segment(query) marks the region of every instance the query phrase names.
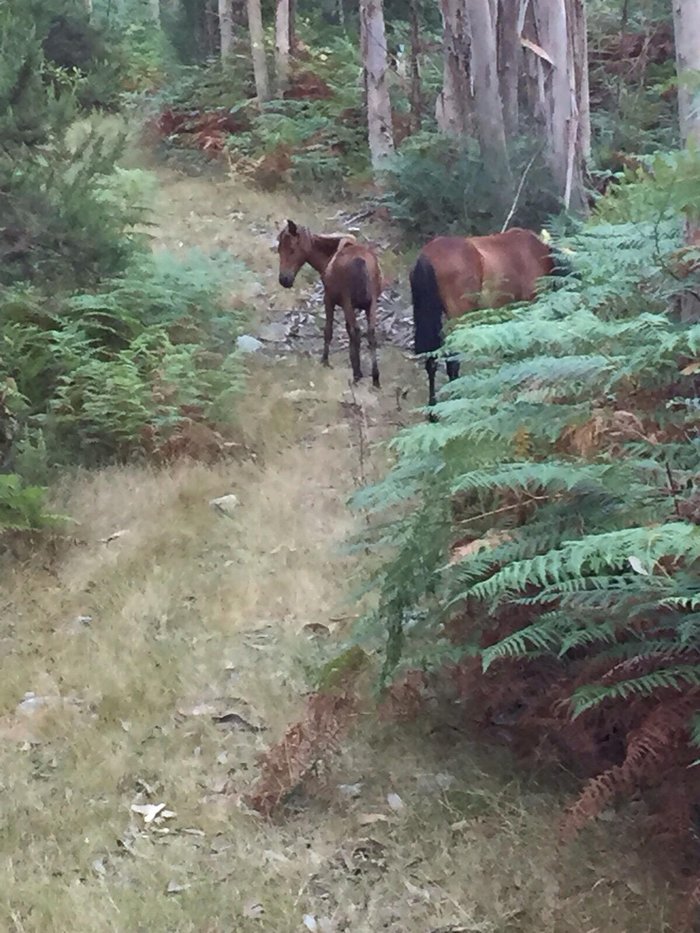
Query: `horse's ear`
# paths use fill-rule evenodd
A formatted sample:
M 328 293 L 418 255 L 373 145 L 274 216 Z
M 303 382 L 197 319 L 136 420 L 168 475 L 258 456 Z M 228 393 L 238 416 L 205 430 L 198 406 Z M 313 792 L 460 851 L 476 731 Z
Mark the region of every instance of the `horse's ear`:
M 291 220 L 287 220 L 287 226 L 288 232 L 293 236 L 298 236 L 298 228 L 296 224 Z

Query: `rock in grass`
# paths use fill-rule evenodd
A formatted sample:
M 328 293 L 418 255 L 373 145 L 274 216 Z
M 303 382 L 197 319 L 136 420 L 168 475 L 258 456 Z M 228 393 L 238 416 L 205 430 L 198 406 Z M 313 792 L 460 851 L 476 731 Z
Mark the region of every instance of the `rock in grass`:
M 229 494 L 211 500 L 209 504 L 214 509 L 224 515 L 231 517 L 239 504 L 239 500 L 235 494 Z
M 237 346 L 238 350 L 244 353 L 253 353 L 258 351 L 263 347 L 263 343 L 256 338 L 250 335 L 240 335 L 237 339 Z

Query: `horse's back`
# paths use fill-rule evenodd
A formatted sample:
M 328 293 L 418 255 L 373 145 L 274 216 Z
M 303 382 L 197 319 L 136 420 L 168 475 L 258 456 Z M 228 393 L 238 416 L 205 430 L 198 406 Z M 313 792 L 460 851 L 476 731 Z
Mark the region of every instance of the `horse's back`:
M 508 232 L 476 237 L 439 236 L 430 241 L 421 252 L 430 262 L 434 268 L 441 297 L 448 317 L 456 317 L 480 307 L 499 307 L 515 301 L 532 300 L 536 294 L 537 281 L 540 277 L 551 274 L 553 266 L 549 249 L 533 231 L 513 227 Z
M 357 309 L 368 310 L 370 303 L 378 299 L 381 292 L 382 276 L 377 256 L 372 248 L 355 242 L 348 242 L 340 246 L 324 276 L 325 288 L 330 291 L 337 304 L 342 304 L 348 297 Z
M 472 239 L 474 244 L 481 254 L 483 267 L 482 307 L 497 307 L 516 301 L 529 301 L 535 299 L 538 280 L 543 276 L 550 275 L 553 270 L 553 263 L 549 247 L 532 231 L 521 228 L 513 228 L 506 232 Z

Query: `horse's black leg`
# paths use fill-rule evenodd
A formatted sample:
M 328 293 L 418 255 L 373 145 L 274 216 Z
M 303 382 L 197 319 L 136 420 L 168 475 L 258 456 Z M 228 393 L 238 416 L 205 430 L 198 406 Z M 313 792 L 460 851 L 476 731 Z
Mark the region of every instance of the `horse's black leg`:
M 451 382 L 459 377 L 459 373 L 460 365 L 458 359 L 454 358 L 448 358 L 446 361 L 446 369 L 448 378 Z
M 430 407 L 434 406 L 436 402 L 435 383 L 435 379 L 438 366 L 437 358 L 431 356 L 426 358 L 425 363 L 425 368 L 428 376 L 429 390 L 429 397 L 428 404 Z M 437 419 L 432 412 L 429 415 L 429 420 L 434 421 Z
M 377 303 L 373 300 L 367 313 L 368 321 L 368 341 L 370 352 L 372 367 L 372 380 L 374 388 L 380 388 L 380 380 L 378 363 L 376 325 L 377 325 Z
M 361 380 L 363 375 L 361 368 L 360 357 L 360 345 L 361 337 L 356 315 L 354 308 L 348 306 L 344 308 L 347 332 L 349 339 L 349 347 L 350 359 L 354 381 L 357 382 Z
M 324 348 L 321 361 L 323 365 L 329 366 L 329 349 L 333 334 L 335 304 L 327 295 L 324 295 L 325 315 L 324 342 Z

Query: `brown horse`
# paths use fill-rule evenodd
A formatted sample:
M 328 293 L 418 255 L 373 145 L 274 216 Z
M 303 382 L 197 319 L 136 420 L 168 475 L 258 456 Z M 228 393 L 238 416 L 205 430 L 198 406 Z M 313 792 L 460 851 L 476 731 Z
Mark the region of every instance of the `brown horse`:
M 329 235 L 314 234 L 306 228 L 289 220 L 277 239 L 280 260 L 279 283 L 286 288 L 291 288 L 299 271 L 306 262 L 320 274 L 324 287 L 325 323 L 322 363 L 329 366 L 329 349 L 333 334 L 334 314 L 337 304 L 343 308 L 350 345 L 350 359 L 355 383 L 362 378 L 360 358 L 360 330 L 356 311 L 366 311 L 368 324 L 368 341 L 371 357 L 373 386 L 380 387 L 377 353 L 376 327 L 378 303 L 382 288 L 382 276 L 377 256 L 371 248 L 357 243 L 354 236 L 341 234 Z
M 442 325 L 443 314 L 449 320 L 480 308 L 498 308 L 513 302 L 534 300 L 538 279 L 554 274 L 555 266 L 550 248 L 532 231 L 514 227 L 505 233 L 476 237 L 438 237 L 430 241 L 422 250 L 410 274 L 414 318 L 416 354 L 435 353 L 443 344 Z M 438 364 L 437 358 L 433 355 L 426 358 L 425 365 L 429 382 L 429 406 L 435 405 L 435 380 Z M 450 381 L 459 376 L 459 362 L 447 359 L 446 368 Z

